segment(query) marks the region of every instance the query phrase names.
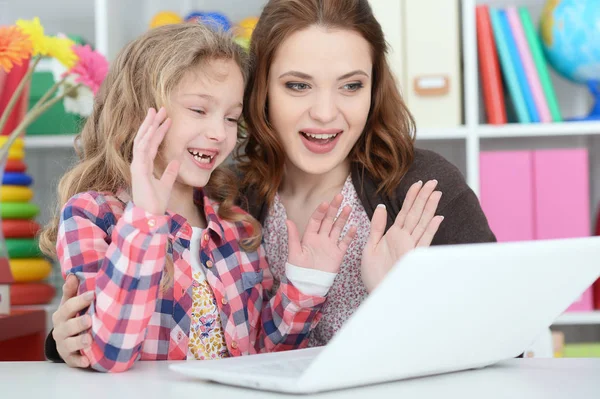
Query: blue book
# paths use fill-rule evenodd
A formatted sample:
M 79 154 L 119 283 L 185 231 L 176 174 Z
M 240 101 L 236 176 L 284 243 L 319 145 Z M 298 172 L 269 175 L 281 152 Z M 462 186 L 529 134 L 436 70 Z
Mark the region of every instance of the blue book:
M 511 29 L 507 14 L 505 10 L 499 10 L 499 19 L 505 38 L 510 57 L 512 61 L 528 112 L 531 122 L 539 123 L 540 119 L 531 88 L 529 84 L 522 60 L 521 59 L 515 39 L 514 34 Z
M 518 122 L 523 123 L 527 123 L 531 122 L 527 109 L 522 91 L 518 79 L 513 62 L 512 62 L 506 39 L 505 31 L 502 27 L 498 9 L 489 7 L 489 10 L 495 42 L 497 47 L 499 62 L 500 60 L 502 74 L 507 87 L 511 102 L 516 113 Z

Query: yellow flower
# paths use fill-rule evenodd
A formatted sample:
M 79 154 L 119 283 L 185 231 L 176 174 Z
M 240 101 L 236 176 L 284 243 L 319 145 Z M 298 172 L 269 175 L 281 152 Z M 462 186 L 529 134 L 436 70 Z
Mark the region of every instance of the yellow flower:
M 49 38 L 44 35 L 44 29 L 40 22 L 39 18 L 37 16 L 32 20 L 23 20 L 21 19 L 17 20 L 16 24 L 22 31 L 24 33 L 28 35 L 33 45 L 33 55 L 35 56 L 39 55 L 43 56 L 48 55 L 48 46 Z
M 47 45 L 48 55 L 56 59 L 63 65 L 68 69 L 72 68 L 76 64 L 78 57 L 72 48 L 75 43 L 70 39 L 66 37 L 51 37 L 47 39 Z

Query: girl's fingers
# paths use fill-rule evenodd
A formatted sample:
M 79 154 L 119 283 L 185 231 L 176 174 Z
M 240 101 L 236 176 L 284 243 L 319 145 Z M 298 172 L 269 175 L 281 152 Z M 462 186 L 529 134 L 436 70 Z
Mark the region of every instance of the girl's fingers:
M 163 141 L 166 134 L 171 125 L 171 119 L 167 118 L 159 127 L 155 133 L 150 139 L 149 150 L 149 157 L 153 162 L 156 157 L 158 150 L 160 146 Z
M 146 134 L 149 127 L 154 119 L 156 112 L 154 108 L 150 108 L 147 113 L 134 139 L 134 148 L 145 134 Z
M 177 178 L 179 170 L 181 163 L 177 160 L 172 160 L 167 166 L 160 180 L 163 190 L 167 190 L 170 192 Z

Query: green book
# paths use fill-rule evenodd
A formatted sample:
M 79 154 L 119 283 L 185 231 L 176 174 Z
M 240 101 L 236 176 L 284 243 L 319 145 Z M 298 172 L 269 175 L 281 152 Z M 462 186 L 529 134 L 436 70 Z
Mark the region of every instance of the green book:
M 519 7 L 519 13 L 520 17 L 528 44 L 531 50 L 532 55 L 548 105 L 552 118 L 554 122 L 561 122 L 562 120 L 555 92 L 548 71 L 546 62 L 541 45 L 540 40 L 537 36 L 533 23 L 528 10 L 524 7 Z
M 563 357 L 574 358 L 596 358 L 600 357 L 600 343 L 579 343 L 575 344 L 566 344 L 563 349 Z

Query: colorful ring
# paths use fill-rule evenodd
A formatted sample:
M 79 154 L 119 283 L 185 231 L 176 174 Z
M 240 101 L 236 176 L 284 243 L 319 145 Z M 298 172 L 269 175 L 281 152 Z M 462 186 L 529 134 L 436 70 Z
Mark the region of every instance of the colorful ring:
M 11 148 L 23 149 L 24 147 L 24 140 L 21 138 L 17 138 L 14 142 Z M 8 140 L 8 136 L 0 136 L 0 146 L 3 146 Z
M 39 207 L 32 203 L 2 202 L 4 203 L 0 203 L 0 215 L 2 219 L 31 219 L 35 217 L 39 212 Z
M 39 305 L 46 304 L 52 301 L 55 296 L 56 292 L 55 288 L 51 284 L 45 283 L 16 283 L 11 285 L 10 296 L 11 305 L 16 306 Z
M 2 233 L 5 238 L 31 238 L 35 237 L 42 227 L 39 224 L 32 220 L 9 219 L 5 219 L 0 222 L 2 226 Z
M 9 151 L 8 159 L 11 160 L 23 160 L 25 156 L 25 153 L 23 148 L 10 148 Z
M 5 239 L 5 243 L 9 258 L 11 259 L 24 258 L 31 258 L 42 257 L 43 255 L 40 250 L 38 240 L 34 238 L 13 238 L 9 239 Z
M 27 186 L 32 185 L 33 181 L 32 177 L 24 173 L 4 172 L 2 179 L 2 185 L 8 185 Z
M 5 172 L 17 172 L 22 173 L 26 171 L 27 169 L 27 165 L 21 160 L 7 160 L 5 168 Z
M 52 268 L 51 264 L 43 258 L 26 258 L 22 259 L 9 259 L 9 262 L 13 278 L 16 283 L 21 283 L 38 281 L 43 280 L 50 275 Z
M 34 194 L 32 190 L 28 187 L 8 185 L 0 186 L 0 202 L 29 202 L 33 198 Z

